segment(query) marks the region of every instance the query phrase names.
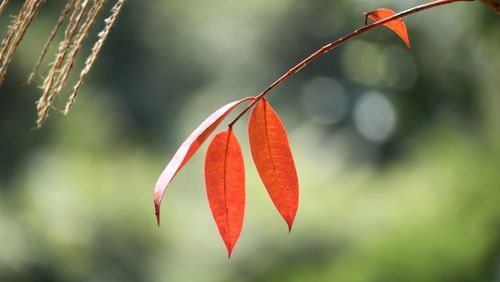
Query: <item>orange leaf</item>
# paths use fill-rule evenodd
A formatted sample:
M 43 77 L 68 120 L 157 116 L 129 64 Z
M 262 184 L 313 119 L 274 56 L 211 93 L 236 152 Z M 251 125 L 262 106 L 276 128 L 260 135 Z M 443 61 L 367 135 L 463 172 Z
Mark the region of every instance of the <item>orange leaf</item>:
M 241 100 L 232 102 L 222 107 L 212 114 L 196 128 L 180 147 L 167 165 L 158 179 L 155 186 L 154 197 L 154 203 L 158 226 L 160 221 L 160 206 L 165 190 L 175 176 L 180 170 L 189 160 L 214 130 L 234 108 L 243 102 L 255 99 L 252 97 L 248 97 Z
M 243 156 L 240 145 L 231 128 L 218 134 L 217 134 L 211 142 L 208 148 L 205 160 L 205 179 L 208 201 L 219 231 L 224 241 L 227 248 L 229 257 L 240 235 L 243 223 L 245 206 L 245 176 Z
M 298 198 L 299 190 L 297 174 L 286 131 L 279 117 L 264 98 L 253 109 L 249 119 L 248 130 L 250 145 L 253 159 L 259 174 L 274 204 L 287 223 L 290 231 L 298 208 Z
M 392 30 L 405 42 L 407 47 L 410 48 L 410 44 L 409 40 L 406 26 L 402 18 L 399 18 L 394 20 L 384 24 L 384 25 Z M 393 10 L 382 8 L 365 14 L 366 16 L 375 21 L 379 21 L 394 15 L 397 14 Z

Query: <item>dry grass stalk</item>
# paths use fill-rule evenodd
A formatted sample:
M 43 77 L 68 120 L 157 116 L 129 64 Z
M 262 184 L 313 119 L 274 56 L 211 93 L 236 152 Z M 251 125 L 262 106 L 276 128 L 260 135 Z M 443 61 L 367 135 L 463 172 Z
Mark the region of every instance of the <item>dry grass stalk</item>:
M 105 19 L 105 25 L 104 29 L 100 32 L 98 36 L 98 41 L 94 45 L 91 53 L 85 62 L 85 68 L 81 71 L 79 79 L 73 88 L 72 94 L 71 94 L 65 107 L 64 114 L 67 115 L 75 101 L 78 93 L 86 75 L 87 75 L 95 61 L 103 45 L 121 10 L 125 1 L 126 0 L 118 0 L 115 4 L 111 10 L 111 15 Z
M 54 39 L 56 35 L 62 26 L 64 22 L 68 16 L 75 3 L 76 0 L 70 0 L 66 5 L 59 18 L 48 39 L 43 48 L 42 52 L 37 61 L 31 73 L 28 78 L 27 83 L 27 84 L 31 84 L 35 75 L 38 71 L 39 67 L 48 51 L 48 50 Z M 1 9 L 0 12 L 1 14 Z
M 23 5 L 20 10 L 20 11 L 13 24 L 11 25 L 7 36 L 2 43 L 2 46 L 0 52 L 0 61 L 1 65 L 0 70 L 0 84 L 1 84 L 7 71 L 8 66 L 13 58 L 14 53 L 27 30 L 29 26 L 34 18 L 38 13 L 42 6 L 45 2 L 45 0 L 27 0 Z
M 1 15 L 7 6 L 9 2 L 9 0 L 3 0 L 1 4 L 0 5 L 0 15 Z
M 51 82 L 53 82 L 44 89 L 44 93 L 48 93 L 47 99 L 44 104 L 39 110 L 38 115 L 37 124 L 38 128 L 42 125 L 48 114 L 50 106 L 51 106 L 55 97 L 60 93 L 63 88 L 76 59 L 83 41 L 96 18 L 104 3 L 104 0 L 95 0 L 85 19 L 81 25 L 73 40 L 68 54 L 61 68 L 54 71 L 52 78 L 57 78 Z
M 94 22 L 98 14 L 104 3 L 104 0 L 96 0 L 86 19 L 82 24 L 77 34 L 76 35 L 67 59 L 65 64 L 59 74 L 56 85 L 58 85 L 54 88 L 53 95 L 57 95 L 61 91 L 64 86 L 70 72 L 74 65 L 77 55 L 81 48 L 83 41 L 87 35 L 90 28 Z
M 5 55 L 11 44 L 11 42 L 19 28 L 19 27 L 25 16 L 26 11 L 29 5 L 29 1 L 26 1 L 21 8 L 18 15 L 14 20 L 10 26 L 6 37 L 3 39 L 2 44 L 0 50 L 0 63 L 2 63 L 2 68 Z
M 65 25 L 63 38 L 59 43 L 53 61 L 49 63 L 50 67 L 41 86 L 42 94 L 37 102 L 38 118 L 36 124 L 40 128 L 47 117 L 56 96 L 62 91 L 72 70 L 83 43 L 106 1 L 102 0 L 68 0 L 42 50 L 41 54 L 28 78 L 28 84 L 33 81 L 38 71 L 58 33 Z M 14 54 L 29 26 L 47 0 L 25 0 L 12 24 L 8 27 L 8 31 L 0 46 L 0 85 Z M 105 41 L 121 10 L 125 0 L 117 0 L 111 11 L 111 15 L 104 21 L 105 25 L 94 44 L 90 54 L 87 58 L 84 66 L 67 102 L 64 113 L 67 114 L 74 102 L 85 78 L 95 61 Z M 4 11 L 10 0 L 3 0 L 0 5 L 0 14 Z
M 59 43 L 59 47 L 54 60 L 51 64 L 51 68 L 41 87 L 43 89 L 43 93 L 37 103 L 37 108 L 39 111 L 46 108 L 50 106 L 47 102 L 51 94 L 52 86 L 56 77 L 59 72 L 61 67 L 64 62 L 67 53 L 73 40 L 73 38 L 79 25 L 83 15 L 87 9 L 90 2 L 86 0 L 82 3 L 82 0 L 77 0 L 74 6 L 70 17 L 69 22 L 66 28 L 63 40 Z

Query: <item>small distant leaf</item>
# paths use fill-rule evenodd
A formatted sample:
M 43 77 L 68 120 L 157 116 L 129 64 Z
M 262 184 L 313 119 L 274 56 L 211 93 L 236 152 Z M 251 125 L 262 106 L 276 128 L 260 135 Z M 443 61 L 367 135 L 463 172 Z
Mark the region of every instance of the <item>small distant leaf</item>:
M 402 18 L 398 18 L 385 24 L 384 25 L 394 31 L 405 43 L 408 48 L 410 48 L 410 44 L 409 40 L 406 26 Z M 383 19 L 387 18 L 396 14 L 393 10 L 382 8 L 368 13 L 367 12 L 366 16 L 375 21 L 383 20 Z
M 252 111 L 249 119 L 248 130 L 250 144 L 252 156 L 260 177 L 264 184 L 274 204 L 287 223 L 290 231 L 298 208 L 298 198 L 299 190 L 298 179 L 295 166 L 286 131 L 279 117 L 266 100 L 262 99 L 255 107 Z
M 218 134 L 217 134 L 211 142 L 208 148 L 205 160 L 205 179 L 207 195 L 211 210 L 219 231 L 228 251 L 228 257 L 230 257 L 233 249 L 240 235 L 243 223 L 245 207 L 245 176 L 243 156 L 240 145 L 231 128 Z
M 189 160 L 214 130 L 234 108 L 243 102 L 255 99 L 252 97 L 248 97 L 241 100 L 232 102 L 222 107 L 212 114 L 196 128 L 180 147 L 167 165 L 158 179 L 155 186 L 154 197 L 154 203 L 158 226 L 160 222 L 160 207 L 162 198 L 167 187 L 175 176 L 180 170 Z

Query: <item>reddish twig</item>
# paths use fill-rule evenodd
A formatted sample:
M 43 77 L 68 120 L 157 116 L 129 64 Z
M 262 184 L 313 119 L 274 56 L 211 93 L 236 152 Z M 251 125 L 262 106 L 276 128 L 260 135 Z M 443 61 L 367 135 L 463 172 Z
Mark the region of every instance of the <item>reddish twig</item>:
M 471 2 L 476 0 L 439 0 L 413 7 L 395 14 L 394 15 L 367 25 L 360 27 L 349 34 L 339 39 L 324 46 L 300 62 L 289 70 L 269 86 L 254 99 L 228 126 L 231 127 L 250 109 L 271 91 L 275 87 L 288 78 L 299 71 L 309 63 L 338 46 L 363 33 L 396 19 L 435 7 L 449 4 L 457 2 Z

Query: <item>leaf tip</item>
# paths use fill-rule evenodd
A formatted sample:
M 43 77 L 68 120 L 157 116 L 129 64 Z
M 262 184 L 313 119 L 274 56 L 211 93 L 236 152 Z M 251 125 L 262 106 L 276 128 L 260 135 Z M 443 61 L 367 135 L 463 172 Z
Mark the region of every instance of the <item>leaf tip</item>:
M 290 233 L 292 229 L 294 219 L 293 221 L 293 218 L 288 218 L 290 219 L 285 219 L 288 226 L 288 232 Z
M 229 243 L 227 244 L 226 244 L 228 255 L 228 261 L 231 257 L 232 253 L 234 247 L 235 246 Z
M 408 38 L 407 38 L 404 40 L 406 45 L 408 49 L 411 49 L 410 43 Z
M 155 201 L 154 205 L 155 207 L 155 214 L 158 228 L 160 225 L 160 204 Z
M 286 214 L 282 214 L 283 219 L 284 219 L 287 224 L 288 228 L 288 230 L 289 234 L 292 230 L 293 225 L 297 211 L 297 209 L 295 209 Z

